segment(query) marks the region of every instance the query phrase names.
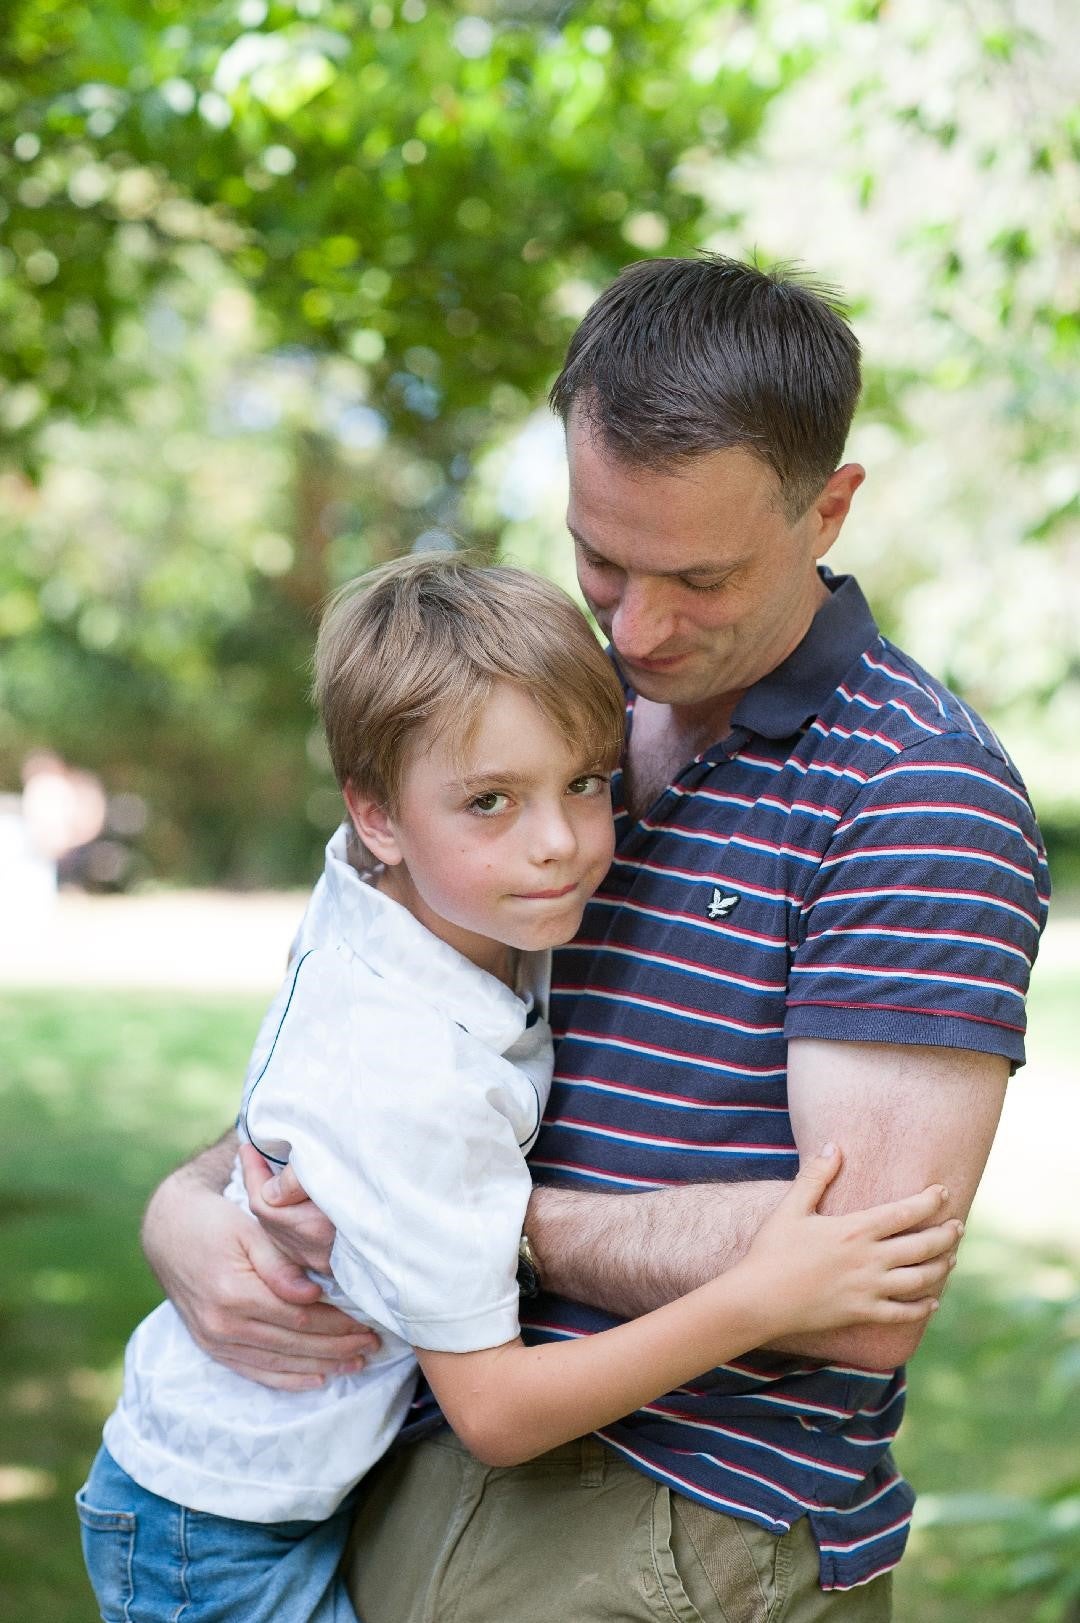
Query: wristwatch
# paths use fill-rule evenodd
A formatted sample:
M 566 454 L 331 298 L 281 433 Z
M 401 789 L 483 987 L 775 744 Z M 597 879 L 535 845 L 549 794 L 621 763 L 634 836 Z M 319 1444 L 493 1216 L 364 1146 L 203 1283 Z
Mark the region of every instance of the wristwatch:
M 518 1256 L 517 1279 L 520 1295 L 527 1298 L 534 1298 L 542 1294 L 543 1286 L 537 1259 L 527 1234 L 523 1233 L 519 1241 Z

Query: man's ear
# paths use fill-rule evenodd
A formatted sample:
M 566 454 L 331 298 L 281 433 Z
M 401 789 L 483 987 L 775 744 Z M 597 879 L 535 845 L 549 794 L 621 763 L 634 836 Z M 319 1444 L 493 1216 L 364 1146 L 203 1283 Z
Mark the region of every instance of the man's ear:
M 811 513 L 815 524 L 814 556 L 818 559 L 822 558 L 836 539 L 849 512 L 854 495 L 865 479 L 865 469 L 859 464 L 849 463 L 843 465 L 832 474 L 812 505 Z
M 358 791 L 351 781 L 344 785 L 343 792 L 350 818 L 358 837 L 377 860 L 388 867 L 402 863 L 403 855 L 397 841 L 393 823 L 386 809 L 375 799 Z

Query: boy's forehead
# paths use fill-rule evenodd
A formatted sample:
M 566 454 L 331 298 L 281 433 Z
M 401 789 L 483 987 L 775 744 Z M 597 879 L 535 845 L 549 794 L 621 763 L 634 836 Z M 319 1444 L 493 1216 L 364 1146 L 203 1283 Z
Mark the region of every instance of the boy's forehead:
M 470 787 L 496 777 L 508 787 L 527 784 L 555 767 L 577 766 L 587 747 L 571 745 L 526 689 L 500 681 L 478 705 L 473 716 L 446 717 L 442 725 L 428 730 L 428 737 L 413 754 L 414 762 L 426 761 L 446 785 Z

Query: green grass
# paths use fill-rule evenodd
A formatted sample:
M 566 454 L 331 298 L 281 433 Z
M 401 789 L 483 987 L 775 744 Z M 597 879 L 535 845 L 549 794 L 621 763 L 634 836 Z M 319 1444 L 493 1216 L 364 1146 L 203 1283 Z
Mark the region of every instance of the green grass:
M 145 1197 L 158 1178 L 191 1149 L 217 1136 L 235 1111 L 238 1084 L 261 1010 L 260 1001 L 102 993 L 0 995 L 0 1131 L 6 1154 L 0 1206 L 0 1614 L 11 1623 L 93 1623 L 96 1613 L 83 1577 L 71 1498 L 98 1443 L 101 1424 L 116 1395 L 125 1336 L 160 1295 L 138 1252 L 137 1227 Z M 1075 1341 L 1075 1281 L 1063 1259 L 975 1232 L 965 1245 L 964 1264 L 913 1368 L 912 1397 L 897 1453 L 929 1511 L 901 1571 L 896 1623 L 1019 1623 L 1076 1617 L 1053 1599 L 1055 1582 L 1080 1562 L 1077 1546 L 1078 1464 L 1076 1401 L 1080 1364 Z M 1071 1052 L 1074 1000 L 1064 971 L 1037 982 L 1032 1011 L 1042 1044 Z M 1061 1503 L 1033 1518 L 1024 1501 L 1057 1490 Z M 1009 1496 L 988 1507 L 985 1495 Z

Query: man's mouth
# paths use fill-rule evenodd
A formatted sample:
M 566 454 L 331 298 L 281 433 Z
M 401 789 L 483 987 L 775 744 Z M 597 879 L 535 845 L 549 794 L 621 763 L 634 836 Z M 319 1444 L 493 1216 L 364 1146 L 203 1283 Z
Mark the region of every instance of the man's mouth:
M 638 658 L 632 658 L 621 653 L 616 649 L 617 655 L 621 663 L 633 669 L 649 672 L 660 672 L 671 669 L 680 663 L 686 658 L 686 654 L 677 654 L 664 657 Z

